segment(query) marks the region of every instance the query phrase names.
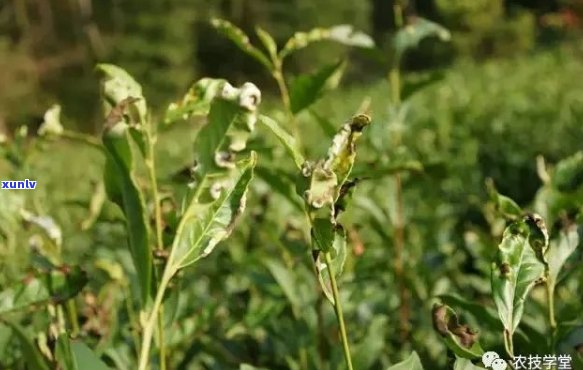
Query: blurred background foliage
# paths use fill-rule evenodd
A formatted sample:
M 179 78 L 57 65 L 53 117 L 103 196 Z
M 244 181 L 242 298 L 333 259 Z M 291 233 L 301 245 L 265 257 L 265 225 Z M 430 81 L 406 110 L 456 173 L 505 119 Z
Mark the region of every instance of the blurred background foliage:
M 125 68 L 145 85 L 147 97 L 154 103 L 166 102 L 200 76 L 222 77 L 237 82 L 244 80 L 255 80 L 262 88 L 275 89 L 249 57 L 235 52 L 235 47 L 211 29 L 208 22 L 211 16 L 228 19 L 248 32 L 258 23 L 273 35 L 279 44 L 296 31 L 347 23 L 371 34 L 380 45 L 387 43 L 394 26 L 391 1 L 375 0 L 354 2 L 341 0 L 290 0 L 282 1 L 260 0 L 108 0 L 98 1 L 86 0 L 48 1 L 26 0 L 4 0 L 0 5 L 0 120 L 12 127 L 38 118 L 50 102 L 62 101 L 67 116 L 83 131 L 96 132 L 97 92 L 93 71 L 96 62 L 113 62 Z M 408 57 L 406 69 L 425 69 L 449 64 L 462 57 L 477 59 L 507 57 L 530 52 L 549 40 L 564 39 L 581 27 L 582 4 L 577 0 L 530 1 L 510 0 L 432 0 L 410 2 L 408 12 L 437 21 L 453 32 L 452 44 L 424 43 L 423 47 Z M 345 50 L 335 45 L 322 45 L 312 50 L 300 53 L 290 61 L 289 71 L 304 72 L 319 63 L 337 59 Z M 357 84 L 377 78 L 382 71 L 371 73 L 370 60 L 358 54 L 351 62 L 348 84 Z
M 326 43 L 302 50 L 285 62 L 290 77 L 349 56 L 349 67 L 340 87 L 298 117 L 308 158 L 320 157 L 330 142 L 330 123 L 334 129 L 365 105 L 375 121 L 364 136 L 358 163 L 374 163 L 390 156 L 392 163 L 422 163 L 424 170 L 403 173 L 406 233 L 405 278 L 410 297 L 410 339 L 399 338 L 399 289 L 392 269 L 395 204 L 390 202 L 396 192 L 394 183 L 380 171 L 376 180 L 360 184 L 354 195 L 355 206 L 346 213 L 351 252 L 340 285 L 357 369 L 384 369 L 417 350 L 428 370 L 447 368 L 446 348 L 431 328 L 431 299 L 442 294 L 458 294 L 484 306 L 491 305 L 489 269 L 501 231 L 486 194 L 485 180 L 491 178 L 499 191 L 531 211 L 542 183 L 536 157 L 543 156 L 549 168 L 581 149 L 583 138 L 583 47 L 581 43 L 583 1 L 577 0 L 418 0 L 409 2 L 407 11 L 441 23 L 452 32 L 451 44 L 426 40 L 404 58 L 404 89 L 428 78 L 437 81 L 404 104 L 401 120 L 406 122 L 401 145 L 394 147 L 384 133 L 395 115 L 389 108 L 388 68 L 363 51 Z M 102 129 L 98 85 L 93 66 L 98 62 L 114 62 L 130 72 L 142 85 L 155 117 L 160 117 L 169 102 L 183 95 L 192 82 L 204 76 L 226 78 L 236 85 L 253 80 L 265 94 L 261 109 L 274 117 L 283 117 L 270 76 L 208 24 L 212 16 L 228 19 L 252 35 L 255 24 L 271 32 L 280 47 L 295 31 L 346 23 L 372 35 L 380 47 L 387 46 L 394 29 L 392 1 L 283 0 L 5 0 L 0 3 L 0 129 L 17 141 L 19 126 L 26 125 L 33 136 L 47 108 L 58 101 L 63 107 L 63 124 L 70 129 L 98 135 Z M 250 146 L 259 152 L 260 164 L 247 211 L 232 239 L 196 267 L 183 273 L 172 288 L 165 316 L 172 369 L 235 369 L 243 361 L 272 369 L 342 369 L 342 362 L 333 314 L 315 289 L 303 221 L 288 198 L 274 190 L 268 179 L 283 178 L 291 166 L 277 141 L 264 132 L 255 135 Z M 1 177 L 36 179 L 42 187 L 26 194 L 0 192 L 0 231 L 3 237 L 0 259 L 0 286 L 19 280 L 35 264 L 36 226 L 22 227 L 16 212 L 24 204 L 38 215 L 51 215 L 62 230 L 65 262 L 83 266 L 92 278 L 78 300 L 82 337 L 111 367 L 132 370 L 135 329 L 125 323 L 132 322 L 130 292 L 133 267 L 127 250 L 124 224 L 118 208 L 106 201 L 97 215 L 88 215 L 92 203 L 98 202 L 104 161 L 101 151 L 75 142 L 23 141 L 8 161 L 0 161 Z M 162 194 L 173 194 L 176 173 L 192 163 L 193 126 L 177 125 L 162 134 L 158 150 Z M 583 283 L 580 247 L 568 266 L 570 279 L 558 290 L 558 316 L 575 322 L 583 307 L 582 299 L 573 294 Z M 545 335 L 544 296 L 535 288 L 535 299 L 526 306 L 528 326 L 534 342 Z M 463 317 L 480 330 L 484 348 L 503 352 L 499 336 L 478 316 Z M 0 366 L 21 366 L 6 329 L 0 333 Z M 30 335 L 43 331 L 49 319 L 22 315 L 17 318 L 30 324 Z M 303 348 L 308 348 L 307 365 L 296 354 Z

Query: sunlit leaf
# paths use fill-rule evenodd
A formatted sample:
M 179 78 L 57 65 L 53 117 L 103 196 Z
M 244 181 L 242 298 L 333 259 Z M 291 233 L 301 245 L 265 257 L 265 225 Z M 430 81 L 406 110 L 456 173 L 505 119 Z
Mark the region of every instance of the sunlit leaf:
M 555 168 L 552 175 L 551 180 L 553 186 L 560 191 L 565 192 L 571 192 L 583 187 L 583 150 L 574 155 L 563 160 L 558 163 Z
M 78 267 L 64 266 L 44 272 L 40 272 L 26 277 L 19 283 L 0 292 L 0 314 L 24 309 L 49 303 L 58 303 L 63 302 L 77 295 L 86 284 L 88 280 L 85 272 Z
M 117 204 L 125 214 L 129 247 L 137 274 L 140 288 L 142 303 L 146 302 L 150 289 L 152 270 L 152 256 L 149 246 L 149 225 L 147 221 L 147 211 L 145 205 L 144 196 L 137 184 L 133 149 L 131 143 L 131 137 L 128 124 L 121 118 L 111 117 L 115 112 L 114 108 L 108 119 L 109 123 L 106 127 L 102 137 L 104 146 L 106 150 L 106 161 L 104 177 L 105 188 L 109 199 Z
M 180 120 L 186 120 L 194 116 L 200 115 L 201 116 L 207 115 L 210 109 L 211 101 L 220 94 L 227 80 L 217 79 L 203 78 L 192 85 L 181 101 L 171 103 L 165 113 L 164 122 L 167 125 Z
M 290 99 L 292 112 L 296 114 L 309 107 L 317 101 L 327 91 L 335 89 L 338 85 L 345 69 L 346 65 L 344 61 L 341 61 L 325 66 L 312 74 L 298 76 L 293 82 L 290 87 Z
M 60 120 L 61 109 L 61 105 L 53 105 L 50 109 L 45 112 L 43 122 L 39 128 L 38 133 L 39 136 L 51 136 L 49 135 L 57 136 L 63 133 L 64 130 Z
M 130 119 L 130 124 L 145 124 L 147 115 L 147 110 L 146 101 L 143 95 L 141 86 L 137 83 L 133 77 L 120 67 L 110 64 L 98 64 L 96 68 L 104 75 L 101 81 L 101 85 L 102 95 L 104 100 L 105 116 L 109 116 L 114 108 L 119 107 L 123 101 L 128 102 L 124 108 Z
M 434 328 L 442 338 L 449 349 L 459 356 L 464 358 L 473 359 L 481 357 L 484 352 L 479 343 L 477 331 L 473 330 L 466 325 L 460 323 L 457 315 L 449 306 L 442 304 L 435 304 L 432 313 L 433 324 Z
M 271 71 L 273 66 L 269 58 L 258 49 L 250 43 L 248 36 L 240 29 L 228 21 L 220 19 L 213 19 L 211 22 L 212 26 L 233 42 L 243 51 L 254 58 Z
M 418 355 L 414 350 L 406 359 L 388 368 L 387 370 L 423 370 L 423 368 L 422 364 Z
M 400 56 L 409 49 L 417 47 L 420 41 L 428 37 L 436 36 L 443 41 L 448 41 L 451 37 L 450 32 L 442 26 L 436 23 L 420 17 L 412 17 L 410 23 L 401 29 L 396 35 L 394 41 L 394 45 L 397 56 Z
M 170 276 L 180 269 L 210 254 L 217 244 L 228 237 L 233 229 L 235 222 L 244 210 L 246 201 L 246 192 L 253 175 L 253 170 L 256 164 L 256 156 L 253 152 L 251 157 L 241 163 L 237 163 L 234 173 L 220 193 L 217 199 L 204 202 L 194 201 L 188 207 L 179 224 L 167 264 L 167 269 L 171 271 Z
M 576 225 L 571 225 L 562 230 L 561 230 L 557 238 L 551 241 L 546 257 L 547 261 L 548 261 L 549 271 L 547 284 L 549 284 L 551 288 L 551 292 L 554 292 L 559 276 L 560 271 L 568 259 L 576 250 L 579 244 L 579 233 Z
M 305 161 L 305 159 L 298 147 L 296 139 L 281 127 L 278 122 L 264 115 L 259 115 L 259 122 L 261 123 L 271 130 L 271 131 L 278 139 L 284 146 L 294 161 L 298 169 L 301 169 Z
M 327 40 L 334 41 L 349 46 L 368 48 L 374 47 L 374 42 L 371 37 L 362 32 L 354 30 L 354 28 L 350 25 L 338 25 L 330 28 L 316 28 L 306 32 L 297 32 L 288 40 L 279 54 L 279 58 L 283 60 L 287 56 L 315 42 Z

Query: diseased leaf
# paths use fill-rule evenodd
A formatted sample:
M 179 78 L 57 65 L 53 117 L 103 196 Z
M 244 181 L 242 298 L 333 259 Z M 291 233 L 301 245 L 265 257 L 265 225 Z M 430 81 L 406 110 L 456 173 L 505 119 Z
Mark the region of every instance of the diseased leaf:
M 127 112 L 130 124 L 146 124 L 147 110 L 146 101 L 142 93 L 142 88 L 134 79 L 134 78 L 121 68 L 111 64 L 98 64 L 96 69 L 104 75 L 101 81 L 102 96 L 104 100 L 105 116 L 109 116 L 115 108 L 120 106 L 124 101 L 127 104 L 121 109 L 122 113 Z M 122 119 L 116 119 L 117 122 Z
M 61 303 L 77 295 L 87 283 L 87 277 L 85 272 L 78 267 L 61 266 L 61 267 L 44 272 L 40 272 L 34 275 L 30 275 L 24 278 L 23 281 L 11 287 L 6 289 L 0 293 L 0 314 L 26 309 L 32 306 L 48 303 Z
M 128 236 L 128 243 L 134 265 L 136 269 L 141 295 L 142 303 L 146 302 L 150 289 L 152 269 L 152 256 L 149 246 L 149 225 L 147 221 L 147 212 L 143 194 L 137 184 L 135 173 L 134 155 L 131 143 L 131 137 L 128 124 L 122 119 L 116 122 L 109 120 L 111 125 L 106 127 L 102 137 L 104 146 L 106 150 L 106 161 L 104 177 L 106 192 L 109 198 L 120 207 L 125 216 Z
M 269 58 L 258 49 L 250 43 L 248 36 L 240 29 L 228 21 L 220 19 L 211 19 L 211 25 L 226 37 L 236 44 L 240 49 L 258 61 L 270 71 L 274 68 Z
M 578 151 L 576 154 L 561 161 L 557 164 L 552 175 L 551 180 L 552 185 L 561 192 L 572 192 L 580 189 L 583 185 L 583 151 Z
M 200 115 L 202 116 L 207 115 L 210 109 L 211 101 L 220 94 L 227 80 L 217 79 L 203 78 L 192 85 L 181 101 L 170 104 L 165 114 L 164 123 L 168 125 L 180 120 L 187 120 L 194 116 Z
M 444 303 L 449 306 L 463 311 L 474 316 L 477 322 L 481 323 L 481 326 L 487 327 L 492 330 L 502 330 L 503 328 L 496 311 L 488 306 L 468 300 L 454 294 L 444 294 L 437 297 Z
M 323 165 L 323 169 L 333 171 L 336 175 L 340 186 L 346 181 L 353 167 L 356 155 L 356 141 L 361 136 L 364 129 L 370 124 L 371 120 L 369 116 L 362 114 L 353 117 L 351 121 L 342 126 L 340 130 L 334 138 L 332 144 L 329 149 Z
M 341 61 L 325 66 L 314 73 L 309 75 L 302 75 L 296 78 L 292 83 L 290 87 L 290 100 L 292 113 L 296 114 L 309 107 L 322 97 L 325 92 L 336 88 L 340 81 L 346 66 L 345 61 Z
M 448 348 L 461 357 L 471 359 L 480 358 L 484 352 L 478 341 L 478 333 L 467 326 L 459 323 L 458 316 L 449 306 L 442 304 L 435 304 L 432 311 L 432 318 L 434 328 L 444 341 Z
M 294 161 L 298 169 L 301 169 L 305 161 L 305 159 L 297 145 L 296 139 L 292 136 L 280 126 L 278 122 L 264 115 L 259 115 L 259 122 L 261 123 L 271 130 L 271 131 L 279 140 L 284 146 Z
M 450 32 L 442 26 L 436 23 L 420 17 L 412 17 L 409 24 L 404 27 L 395 35 L 394 42 L 395 52 L 399 58 L 409 49 L 417 47 L 420 41 L 431 36 L 436 36 L 443 41 L 448 41 L 451 37 Z
M 194 143 L 196 166 L 195 173 L 200 185 L 206 176 L 218 172 L 226 172 L 235 165 L 236 154 L 246 148 L 247 140 L 254 129 L 257 118 L 256 110 L 261 98 L 261 94 L 258 88 L 251 83 L 246 83 L 239 89 L 233 87 L 225 82 L 219 95 L 212 101 L 207 123 L 202 127 L 197 136 Z
M 30 370 L 50 370 L 49 366 L 47 362 L 34 342 L 28 335 L 21 326 L 15 323 L 8 321 L 2 320 L 2 322 L 9 326 L 12 330 L 19 342 L 23 357 Z
M 538 260 L 529 240 L 533 234 L 532 226 L 522 220 L 510 224 L 504 232 L 502 241 L 498 247 L 498 252 L 492 267 L 491 282 L 493 295 L 500 319 L 508 336 L 512 335 L 518 326 L 523 313 L 525 300 L 536 280 L 542 277 L 544 270 L 544 264 Z
M 180 221 L 168 260 L 167 267 L 170 277 L 179 269 L 195 262 L 211 253 L 215 246 L 230 235 L 236 220 L 241 215 L 245 208 L 247 188 L 253 176 L 253 170 L 256 164 L 256 156 L 253 152 L 250 158 L 237 165 L 229 182 L 221 189 L 219 197 L 215 200 L 203 202 L 195 201 L 191 203 Z
M 418 355 L 414 350 L 409 357 L 402 361 L 388 368 L 387 370 L 423 370 L 423 368 L 422 364 Z

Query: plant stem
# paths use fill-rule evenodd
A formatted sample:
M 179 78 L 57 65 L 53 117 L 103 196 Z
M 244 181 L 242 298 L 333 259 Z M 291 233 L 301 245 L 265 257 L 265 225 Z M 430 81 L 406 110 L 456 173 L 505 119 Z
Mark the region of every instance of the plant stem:
M 79 326 L 77 314 L 76 305 L 74 299 L 69 299 L 66 304 L 66 310 L 68 314 L 71 327 L 71 336 L 75 338 L 78 334 L 80 329 Z
M 555 317 L 554 296 L 554 282 L 550 281 L 549 274 L 548 264 L 545 269 L 545 274 L 546 280 L 545 282 L 547 298 L 549 324 L 551 332 L 551 346 L 554 354 L 555 349 L 556 339 L 556 333 L 557 325 Z
M 343 346 L 344 355 L 348 370 L 353 370 L 348 338 L 345 326 L 342 307 L 334 271 L 329 251 L 324 254 L 327 267 L 332 288 L 332 292 L 334 299 L 334 307 L 336 315 L 340 330 L 340 334 Z
M 399 314 L 400 336 L 402 341 L 408 340 L 409 332 L 409 318 L 410 314 L 409 303 L 409 294 L 403 274 L 404 270 L 403 254 L 405 241 L 404 235 L 405 229 L 403 192 L 402 187 L 402 181 L 400 173 L 394 174 L 395 188 L 395 202 L 397 206 L 396 217 L 393 227 L 394 231 L 394 237 L 393 239 L 395 251 L 394 260 L 394 269 L 399 291 L 400 301 Z M 391 104 L 398 109 L 401 103 L 401 87 L 400 64 L 400 56 L 395 55 L 392 64 L 388 77 L 391 91 Z M 397 31 L 403 27 L 403 8 L 400 0 L 395 0 L 393 5 L 395 26 Z M 395 147 L 400 147 L 402 140 L 401 133 L 397 131 L 394 137 L 394 143 Z
M 85 144 L 100 150 L 100 151 L 104 150 L 100 140 L 90 135 L 85 134 L 73 131 L 65 130 L 59 135 L 62 137 L 73 141 L 77 141 Z
M 272 77 L 276 80 L 280 93 L 281 98 L 288 116 L 292 131 L 292 133 L 295 138 L 299 149 L 302 151 L 302 142 L 299 127 L 291 108 L 291 100 L 288 88 L 284 78 L 282 66 L 282 61 L 278 60 L 274 60 L 274 71 L 272 71 Z
M 164 307 L 161 303 L 158 314 L 158 336 L 160 352 L 159 355 L 160 370 L 166 370 L 166 350 L 164 332 Z
M 163 275 L 155 297 L 153 305 L 144 327 L 138 367 L 139 370 L 148 370 L 150 349 L 155 325 L 156 325 L 159 312 L 165 292 L 171 277 L 167 269 Z
M 513 340 L 512 335 L 509 331 L 505 329 L 503 333 L 504 335 L 504 341 L 505 349 L 507 353 L 510 357 L 512 359 L 514 358 L 513 349 Z
M 155 161 L 154 151 L 155 143 L 155 139 L 149 130 L 147 130 L 147 137 L 148 147 L 146 154 L 145 162 L 148 172 L 154 206 L 154 211 L 156 235 L 156 249 L 161 250 L 164 248 L 162 234 L 162 221 L 161 208 L 159 200 L 159 195 L 157 181 Z

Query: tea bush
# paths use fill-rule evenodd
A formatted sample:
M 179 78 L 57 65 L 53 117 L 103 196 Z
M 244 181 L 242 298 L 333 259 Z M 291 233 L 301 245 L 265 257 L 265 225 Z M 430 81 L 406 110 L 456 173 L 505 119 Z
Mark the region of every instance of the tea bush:
M 253 40 L 230 22 L 215 19 L 211 25 L 253 59 L 277 85 L 280 95 L 264 107 L 260 89 L 250 82 L 235 87 L 225 80 L 202 78 L 160 115 L 154 115 L 139 83 L 123 69 L 111 64 L 99 64 L 103 110 L 103 135 L 98 138 L 68 130 L 59 105 L 48 109 L 36 136 L 27 125 L 2 138 L 1 179 L 33 179 L 39 182 L 35 192 L 0 190 L 0 324 L 0 366 L 9 369 L 393 369 L 481 369 L 483 353 L 493 350 L 510 362 L 528 354 L 571 356 L 573 369 L 583 367 L 581 301 L 576 293 L 582 280 L 580 241 L 583 180 L 581 113 L 580 58 L 569 49 L 542 53 L 529 58 L 480 65 L 460 65 L 448 72 L 402 76 L 401 59 L 427 37 L 449 41 L 449 31 L 423 18 L 402 20 L 396 8 L 398 31 L 389 50 L 377 50 L 369 36 L 345 25 L 296 33 L 280 44 L 259 27 Z M 338 89 L 347 61 L 334 61 L 291 79 L 286 66 L 289 55 L 321 43 L 333 43 L 375 55 L 379 68 L 389 70 L 387 80 L 371 88 Z

